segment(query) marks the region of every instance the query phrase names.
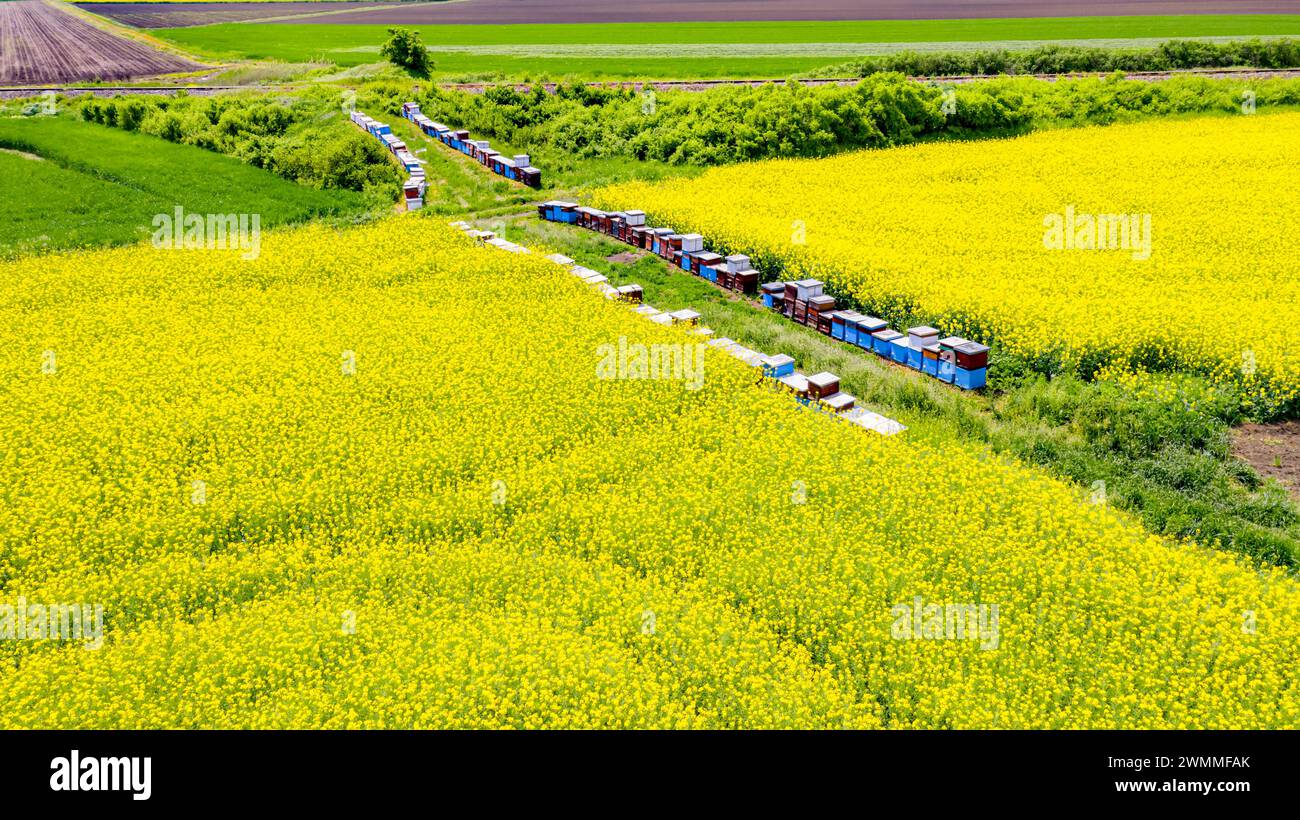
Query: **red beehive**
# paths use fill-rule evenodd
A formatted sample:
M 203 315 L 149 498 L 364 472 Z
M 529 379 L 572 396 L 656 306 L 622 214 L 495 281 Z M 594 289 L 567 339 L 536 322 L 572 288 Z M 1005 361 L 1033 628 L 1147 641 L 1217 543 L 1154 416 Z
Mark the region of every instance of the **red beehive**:
M 824 312 L 828 313 L 834 310 L 835 305 L 835 301 L 832 296 L 814 296 L 808 300 L 809 307 L 819 312 Z
M 733 289 L 749 295 L 757 293 L 758 283 L 758 272 L 751 269 L 735 273 L 733 276 Z
M 839 378 L 830 372 L 821 372 L 807 378 L 810 398 L 823 399 L 839 392 Z
M 965 370 L 976 370 L 987 367 L 989 347 L 975 342 L 968 342 L 954 347 L 957 366 Z
M 702 274 L 704 268 L 716 266 L 723 263 L 723 258 L 718 254 L 710 252 L 698 252 L 693 255 L 695 260 L 695 268 Z

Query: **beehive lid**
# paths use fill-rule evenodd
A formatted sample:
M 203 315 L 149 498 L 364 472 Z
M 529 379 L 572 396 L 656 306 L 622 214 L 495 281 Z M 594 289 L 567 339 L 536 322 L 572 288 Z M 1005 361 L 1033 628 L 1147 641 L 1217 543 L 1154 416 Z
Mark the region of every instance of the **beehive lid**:
M 989 352 L 990 348 L 986 345 L 970 341 L 968 341 L 963 344 L 954 348 L 965 354 L 972 355 Z
M 703 264 L 707 264 L 709 265 L 716 264 L 718 260 L 723 259 L 719 254 L 711 252 L 700 252 L 695 254 L 695 258 Z
M 887 342 L 891 342 L 897 339 L 902 338 L 903 334 L 893 329 L 885 328 L 885 329 L 871 333 L 873 337 Z
M 947 348 L 955 348 L 958 346 L 967 342 L 964 338 L 954 336 L 950 336 L 939 340 L 940 345 Z
M 736 344 L 736 342 L 727 337 L 720 337 L 709 340 L 707 343 L 709 346 L 720 349 L 725 349 Z
M 838 383 L 839 379 L 837 376 L 829 372 L 823 371 L 806 378 L 810 384 L 822 388 Z
M 608 298 L 613 298 L 619 295 L 618 290 L 607 283 L 601 283 L 600 288 L 601 293 Z
M 779 293 L 783 293 L 785 286 L 785 282 L 771 282 L 769 283 L 764 283 L 760 288 L 766 293 L 774 294 Z
M 726 256 L 726 261 L 729 263 L 743 263 L 747 265 L 750 260 L 749 256 L 741 254 L 734 254 Z
M 692 330 L 693 333 L 697 335 L 707 336 L 711 336 L 715 333 L 711 328 L 703 327 L 697 327 Z
M 920 326 L 916 327 L 908 328 L 908 334 L 914 336 L 926 337 L 927 336 L 938 336 L 939 332 L 937 329 L 927 326 Z
M 850 411 L 846 414 L 845 418 L 855 424 L 869 430 L 885 435 L 893 435 L 908 429 L 898 422 L 871 411 L 862 410 L 862 412 Z
M 765 358 L 762 363 L 774 369 L 794 363 L 794 359 L 786 354 L 776 354 Z
M 854 403 L 855 399 L 852 395 L 842 392 L 838 392 L 820 400 L 824 405 L 835 411 L 839 411 L 848 407 Z
M 589 284 L 599 284 L 608 282 L 608 278 L 602 274 L 594 273 L 592 276 L 584 277 L 584 281 Z
M 809 384 L 808 378 L 798 372 L 778 378 L 778 381 L 798 393 L 807 393 Z
M 636 308 L 634 312 L 641 315 L 652 316 L 659 314 L 659 310 L 647 304 L 642 304 Z
M 803 288 L 807 288 L 819 286 L 823 284 L 821 281 L 813 279 L 805 279 L 794 282 L 795 285 Z
M 701 314 L 693 310 L 687 309 L 680 310 L 670 314 L 675 321 L 682 322 L 694 321 L 700 318 Z
M 859 314 L 859 318 L 855 321 L 860 327 L 864 326 L 869 328 L 869 332 L 875 332 L 878 330 L 883 329 L 887 326 L 887 322 L 877 317 L 867 316 Z
M 575 263 L 573 259 L 562 254 L 557 253 L 553 253 L 544 257 L 548 260 L 563 266 L 571 266 Z
M 672 320 L 670 314 L 658 313 L 651 317 L 651 321 L 665 325 L 672 325 Z

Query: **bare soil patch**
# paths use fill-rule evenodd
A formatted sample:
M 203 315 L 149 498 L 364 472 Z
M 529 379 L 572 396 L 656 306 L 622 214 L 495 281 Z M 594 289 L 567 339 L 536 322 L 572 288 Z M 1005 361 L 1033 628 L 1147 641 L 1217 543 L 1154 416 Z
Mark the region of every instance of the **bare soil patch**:
M 30 84 L 104 80 L 119 80 L 195 70 L 202 67 L 185 59 L 159 51 L 141 43 L 113 35 L 71 14 L 37 0 L 20 0 L 0 3 L 0 84 Z
M 371 7 L 385 4 L 372 2 L 259 2 L 237 3 L 196 2 L 192 3 L 76 3 L 77 7 L 113 20 L 142 29 L 198 26 L 218 23 L 239 22 L 299 14 L 312 14 L 330 11 L 345 11 Z
M 1289 489 L 1292 496 L 1300 502 L 1300 421 L 1289 420 L 1282 422 L 1263 424 L 1250 423 L 1242 425 L 1233 431 L 1233 453 L 1247 462 L 1262 475 L 1275 478 Z
M 646 255 L 643 251 L 626 251 L 606 257 L 606 261 L 623 264 L 631 264 Z
M 299 20 L 294 22 L 324 24 L 473 24 L 646 22 L 890 20 L 1205 14 L 1296 13 L 1295 0 L 1091 0 L 1087 4 L 1071 0 L 805 0 L 796 4 L 785 0 L 631 0 L 614 4 L 608 0 L 462 0 L 450 3 L 393 5 L 377 10 L 365 10 Z

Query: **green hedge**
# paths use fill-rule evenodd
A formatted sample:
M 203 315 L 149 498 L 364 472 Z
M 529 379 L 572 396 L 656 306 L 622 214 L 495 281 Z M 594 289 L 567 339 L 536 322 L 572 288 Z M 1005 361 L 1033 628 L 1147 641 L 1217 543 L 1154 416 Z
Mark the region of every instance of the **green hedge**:
M 997 49 L 959 52 L 925 52 L 905 51 L 887 55 L 873 56 L 820 69 L 807 75 L 811 77 L 864 77 L 879 73 L 897 72 L 916 77 L 971 75 L 1061 74 L 1074 72 L 1159 71 L 1199 68 L 1248 67 L 1276 69 L 1300 67 L 1300 41 L 1292 39 L 1254 40 L 1219 43 L 1190 40 L 1171 40 L 1150 48 L 1107 48 L 1061 45 L 1048 45 L 1022 50 Z
M 566 84 L 551 94 L 539 88 L 522 92 L 503 85 L 479 94 L 430 87 L 417 96 L 424 111 L 436 120 L 529 149 L 539 167 L 553 167 L 566 158 L 625 157 L 688 165 L 712 165 L 781 156 L 821 156 L 844 150 L 889 146 L 930 139 L 1008 136 L 1044 127 L 1075 124 L 1101 124 L 1153 116 L 1198 112 L 1241 112 L 1244 92 L 1252 91 L 1257 108 L 1300 105 L 1300 79 L 1226 80 L 1186 77 L 1152 83 L 1115 76 L 1051 82 L 1026 77 L 993 79 L 948 87 L 913 81 L 900 74 L 876 74 L 852 86 L 790 83 L 759 86 L 723 86 L 700 92 L 666 91 L 642 93 L 627 89 Z M 409 87 L 379 84 L 367 90 L 378 109 L 393 112 L 411 95 Z
M 77 102 L 78 114 L 85 120 L 195 146 L 238 158 L 280 176 L 319 189 L 338 189 L 362 192 L 377 205 L 396 201 L 404 175 L 381 145 L 352 126 L 342 112 L 337 89 L 295 93 L 292 97 L 272 94 L 158 97 L 138 96 L 107 98 L 84 97 Z

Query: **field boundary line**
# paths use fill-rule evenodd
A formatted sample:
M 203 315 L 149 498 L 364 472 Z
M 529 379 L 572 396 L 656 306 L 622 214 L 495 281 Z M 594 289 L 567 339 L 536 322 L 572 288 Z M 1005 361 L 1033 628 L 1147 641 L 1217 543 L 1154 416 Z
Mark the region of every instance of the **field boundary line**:
M 388 2 L 372 8 L 348 8 L 325 11 L 309 12 L 254 19 L 226 21 L 231 24 L 274 23 L 346 14 L 359 14 L 374 11 L 391 11 L 397 3 Z M 437 6 L 442 7 L 465 2 L 465 0 L 435 0 L 437 2 L 399 3 L 403 10 L 428 6 Z M 369 25 L 366 23 L 358 23 L 358 25 Z

